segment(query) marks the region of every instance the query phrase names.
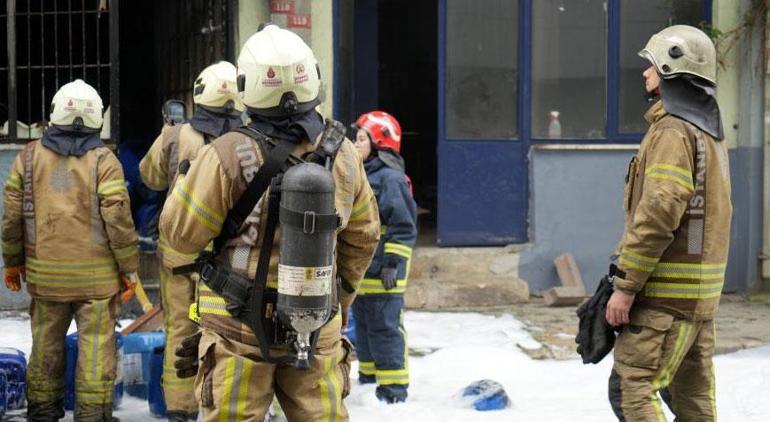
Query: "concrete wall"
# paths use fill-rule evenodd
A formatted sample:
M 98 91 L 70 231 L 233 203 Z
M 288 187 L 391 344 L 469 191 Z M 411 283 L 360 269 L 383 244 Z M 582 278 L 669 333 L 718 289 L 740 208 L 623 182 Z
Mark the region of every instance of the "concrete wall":
M 723 65 L 718 68 L 718 97 L 730 153 L 734 213 L 729 263 L 726 276 L 726 290 L 744 291 L 760 284 L 761 277 L 759 256 L 761 251 L 763 220 L 762 216 L 763 170 L 762 146 L 763 132 L 763 81 L 762 42 L 764 25 L 758 23 L 752 30 L 736 41 L 728 39 L 718 44 L 719 52 Z M 751 0 L 719 0 L 714 2 L 713 25 L 724 33 L 743 25 L 746 14 L 750 13 Z
M 561 254 L 568 252 L 573 254 L 588 289 L 593 290 L 608 268 L 610 255 L 614 252 L 623 230 L 622 198 L 624 186 L 624 178 L 629 160 L 637 152 L 634 146 L 617 147 L 581 145 L 576 149 L 565 146 L 549 146 L 533 147 L 530 155 L 531 165 L 530 237 L 532 244 L 521 254 L 519 264 L 519 277 L 529 283 L 530 291 L 537 292 L 560 284 L 552 261 Z
M 29 302 L 29 297 L 24 290 L 17 293 L 11 293 L 4 285 L 0 287 L 0 310 L 23 309 L 27 307 Z M 0 186 L 4 187 L 11 166 L 14 159 L 19 151 L 14 147 L 9 147 L 4 145 L 0 145 L 0 159 Z M 0 197 L 0 215 L 2 215 L 3 208 L 2 199 Z M 3 263 L 0 259 L 0 271 L 3 267 Z

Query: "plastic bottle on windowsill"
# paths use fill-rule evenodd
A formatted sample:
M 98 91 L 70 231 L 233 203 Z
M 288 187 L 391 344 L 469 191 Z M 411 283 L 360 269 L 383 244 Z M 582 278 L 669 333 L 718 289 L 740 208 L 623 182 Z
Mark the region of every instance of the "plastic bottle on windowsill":
M 550 111 L 548 114 L 549 121 L 548 130 L 548 138 L 561 138 L 562 134 L 561 125 L 559 119 L 560 111 Z

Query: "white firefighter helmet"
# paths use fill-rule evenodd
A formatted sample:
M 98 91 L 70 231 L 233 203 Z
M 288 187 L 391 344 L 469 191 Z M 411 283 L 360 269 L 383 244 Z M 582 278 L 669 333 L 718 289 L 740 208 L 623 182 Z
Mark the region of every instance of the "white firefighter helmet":
M 320 74 L 315 56 L 309 46 L 295 33 L 280 28 L 273 24 L 269 24 L 249 38 L 244 45 L 238 58 L 238 87 L 244 104 L 254 113 L 269 116 L 290 115 L 309 111 L 319 104 Z
M 664 29 L 652 36 L 643 50 L 639 51 L 640 56 L 650 61 L 660 75 L 664 78 L 670 78 L 686 74 L 690 74 L 704 79 L 712 84 L 716 85 L 716 50 L 713 42 L 704 32 L 694 27 L 686 25 L 675 25 Z
M 73 130 L 92 132 L 98 132 L 102 125 L 103 121 L 103 103 L 97 91 L 92 87 L 79 78 L 74 81 L 66 84 L 57 91 L 52 100 L 51 107 L 50 121 L 52 125 L 68 127 L 68 129 Z
M 237 71 L 234 65 L 226 61 L 221 61 L 205 68 L 199 75 L 194 82 L 193 89 L 193 100 L 196 105 L 218 109 L 225 109 L 230 108 L 242 112 L 244 108 L 242 103 L 238 94 L 236 81 Z

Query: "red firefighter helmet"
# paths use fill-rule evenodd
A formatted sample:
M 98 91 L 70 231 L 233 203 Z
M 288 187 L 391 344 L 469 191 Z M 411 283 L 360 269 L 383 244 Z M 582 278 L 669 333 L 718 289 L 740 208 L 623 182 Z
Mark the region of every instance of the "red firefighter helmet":
M 366 131 L 375 145 L 379 149 L 391 149 L 396 152 L 400 152 L 402 130 L 399 123 L 392 115 L 382 111 L 374 111 L 360 115 L 354 125 L 355 129 L 362 129 Z

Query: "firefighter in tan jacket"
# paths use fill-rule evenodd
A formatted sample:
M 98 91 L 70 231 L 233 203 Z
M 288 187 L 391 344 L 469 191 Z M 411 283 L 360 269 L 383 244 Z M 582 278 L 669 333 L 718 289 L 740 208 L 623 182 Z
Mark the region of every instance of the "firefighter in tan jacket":
M 73 316 L 78 326 L 78 356 L 76 374 L 76 421 L 111 421 L 114 382 L 116 374 L 115 324 L 120 305 L 121 278 L 127 287 L 138 268 L 137 238 L 131 217 L 129 199 L 121 166 L 116 157 L 100 140 L 99 130 L 102 125 L 102 102 L 97 92 L 80 79 L 62 86 L 52 100 L 51 125 L 41 140 L 29 142 L 16 158 L 5 186 L 2 239 L 6 286 L 15 292 L 21 288 L 21 275 L 25 279 L 31 299 L 32 350 L 28 367 L 28 418 L 32 421 L 53 421 L 65 416 L 63 408 L 65 357 L 65 337 Z
M 261 422 L 275 394 L 289 419 L 293 421 L 348 420 L 343 401 L 349 388 L 350 349 L 343 345 L 340 331 L 357 288 L 377 246 L 380 230 L 376 201 L 354 147 L 350 140 L 343 140 L 331 170 L 335 184 L 335 208 L 340 218 L 334 247 L 336 274 L 342 277 L 340 313 L 323 326 L 308 369 L 266 362 L 254 332 L 231 314 L 228 301 L 202 282 L 198 284 L 197 308 L 201 318 L 202 334 L 199 344 L 191 343 L 201 361 L 196 378 L 196 396 L 200 399 L 204 421 L 232 420 Z M 269 24 L 245 43 L 238 60 L 239 90 L 251 118 L 249 128 L 264 136 L 293 143 L 291 155 L 301 157 L 316 148 L 323 121 L 315 109 L 319 102 L 320 75 L 312 51 L 297 35 Z M 179 180 L 161 216 L 160 231 L 174 249 L 190 255 L 199 252 L 221 233 L 226 218 L 266 160 L 261 143 L 243 133 L 232 131 L 203 148 L 185 176 Z M 216 260 L 233 273 L 248 276 L 248 283 L 255 279 L 270 205 L 267 192 L 257 203 L 236 236 L 225 243 Z M 275 293 L 278 268 L 279 233 L 269 256 L 265 290 Z M 276 346 L 270 354 L 286 355 L 286 348 Z
M 661 96 L 645 116 L 651 125 L 628 169 L 624 205 L 627 217 L 620 248 L 619 271 L 613 280 L 615 291 L 607 305 L 606 318 L 612 325 L 624 327 L 617 339 L 609 388 L 611 405 L 620 421 L 664 421 L 658 393 L 680 421 L 716 421 L 715 384 L 712 360 L 714 349 L 714 321 L 723 285 L 727 260 L 732 209 L 728 159 L 715 92 L 716 61 L 714 45 L 704 32 L 690 26 L 672 26 L 654 35 L 640 54 L 652 64 L 644 73 L 647 92 Z
M 150 188 L 157 191 L 171 190 L 180 168 L 187 168 L 203 146 L 232 129 L 242 125 L 240 113 L 244 110 L 236 88 L 236 68 L 230 63 L 223 61 L 205 68 L 195 81 L 193 88 L 193 99 L 197 109 L 189 122 L 181 125 L 165 126 L 140 164 L 140 172 L 143 182 Z M 174 352 L 184 338 L 194 334 L 198 330 L 196 324 L 188 318 L 188 311 L 195 298 L 195 284 L 189 274 L 172 275 L 172 269 L 192 262 L 196 256 L 182 253 L 172 248 L 162 234 L 159 239 L 159 249 L 162 305 L 164 310 L 164 326 L 166 334 L 166 347 L 164 353 L 163 388 L 168 420 L 174 421 L 197 420 L 198 403 L 194 395 L 194 379 L 179 379 L 174 368 Z

